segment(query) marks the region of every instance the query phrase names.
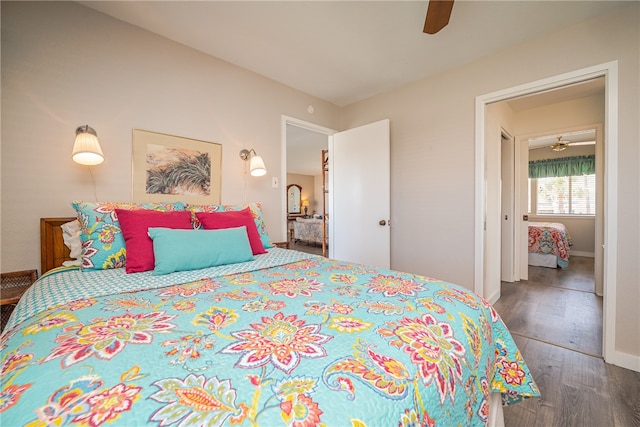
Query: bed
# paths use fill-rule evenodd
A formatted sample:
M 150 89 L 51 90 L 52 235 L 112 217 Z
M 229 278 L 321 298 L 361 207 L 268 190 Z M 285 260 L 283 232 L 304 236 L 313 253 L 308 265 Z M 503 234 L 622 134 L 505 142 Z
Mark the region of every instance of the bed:
M 559 267 L 564 269 L 568 267 L 569 263 L 569 251 L 571 243 L 571 238 L 564 224 L 560 223 L 536 222 L 530 222 L 528 225 L 528 264 L 532 266 L 539 266 L 553 268 Z
M 127 274 L 124 268 L 85 270 L 76 266 L 58 267 L 44 273 L 20 300 L 1 336 L 2 362 L 0 417 L 3 425 L 209 425 L 316 426 L 501 425 L 503 405 L 540 395 L 533 378 L 506 327 L 490 303 L 463 288 L 431 278 L 343 262 L 271 246 L 248 261 L 157 275 L 152 271 Z M 43 252 L 57 249 L 43 241 Z M 50 259 L 66 258 L 52 253 Z
M 323 235 L 322 230 L 323 220 L 316 218 L 298 218 L 293 222 L 294 228 L 294 239 L 297 241 L 302 241 L 312 243 L 322 244 Z

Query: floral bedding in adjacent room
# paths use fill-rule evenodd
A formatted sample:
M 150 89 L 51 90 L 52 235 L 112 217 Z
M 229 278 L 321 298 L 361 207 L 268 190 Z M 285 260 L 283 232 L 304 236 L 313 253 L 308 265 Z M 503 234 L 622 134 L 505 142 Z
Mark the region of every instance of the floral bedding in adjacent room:
M 557 265 L 562 268 L 567 268 L 569 263 L 569 248 L 571 243 L 571 239 L 565 225 L 561 223 L 545 223 L 533 222 L 528 224 L 528 252 L 532 253 L 536 253 L 544 255 L 555 255 L 557 258 Z
M 340 262 L 276 248 L 251 262 L 153 277 L 150 272 L 127 274 L 121 269 L 82 272 L 72 268 L 55 271 L 39 279 L 19 304 L 2 336 L 2 374 L 0 386 L 0 421 L 3 426 L 72 425 L 84 426 L 119 425 L 195 426 L 200 425 L 321 426 L 430 426 L 485 425 L 488 415 L 488 395 L 500 391 L 506 404 L 538 394 L 538 390 L 520 353 L 501 319 L 488 302 L 463 288 L 431 278 Z

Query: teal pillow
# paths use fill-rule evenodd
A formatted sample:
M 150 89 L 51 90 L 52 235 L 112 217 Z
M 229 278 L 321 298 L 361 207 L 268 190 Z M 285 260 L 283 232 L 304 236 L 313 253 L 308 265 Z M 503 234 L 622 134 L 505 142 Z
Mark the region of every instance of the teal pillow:
M 153 241 L 153 245 L 155 261 L 155 266 L 152 275 L 160 275 L 180 271 L 193 270 L 216 266 L 249 261 L 254 259 L 247 233 L 245 226 L 232 228 L 215 230 L 190 230 L 149 227 L 149 235 Z

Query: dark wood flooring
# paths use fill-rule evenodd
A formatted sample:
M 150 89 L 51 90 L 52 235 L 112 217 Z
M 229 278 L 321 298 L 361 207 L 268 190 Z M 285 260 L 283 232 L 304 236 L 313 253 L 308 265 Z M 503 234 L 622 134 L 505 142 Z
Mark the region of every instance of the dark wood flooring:
M 593 294 L 593 259 L 581 257 L 572 257 L 567 270 L 538 267 L 529 267 L 529 280 L 512 283 L 502 282 L 502 296 L 494 306 L 511 332 L 541 391 L 541 397 L 504 408 L 506 427 L 565 427 L 640 427 L 640 373 L 604 363 L 602 356 L 602 298 Z

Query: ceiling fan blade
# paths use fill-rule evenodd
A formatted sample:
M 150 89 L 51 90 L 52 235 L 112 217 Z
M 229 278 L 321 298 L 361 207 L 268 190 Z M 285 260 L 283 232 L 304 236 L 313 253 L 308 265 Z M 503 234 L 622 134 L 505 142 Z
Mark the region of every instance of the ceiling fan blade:
M 596 143 L 596 141 L 581 141 L 577 142 L 569 142 L 568 145 L 572 146 L 591 145 L 595 145 Z
M 446 26 L 449 22 L 454 0 L 429 0 L 429 2 L 423 32 L 429 34 L 435 34 Z

